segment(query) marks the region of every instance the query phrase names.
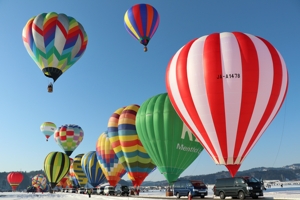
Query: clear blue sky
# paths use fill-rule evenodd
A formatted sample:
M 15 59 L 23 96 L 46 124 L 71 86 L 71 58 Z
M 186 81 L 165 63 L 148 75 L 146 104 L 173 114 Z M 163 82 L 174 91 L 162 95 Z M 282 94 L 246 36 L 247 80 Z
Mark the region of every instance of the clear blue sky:
M 51 121 L 59 126 L 63 124 L 77 124 L 83 128 L 85 135 L 83 141 L 73 153 L 71 157 L 81 153 L 95 150 L 96 141 L 101 133 L 107 129 L 108 119 L 113 112 L 120 107 L 131 104 L 141 104 L 147 99 L 157 94 L 166 92 L 165 75 L 167 65 L 173 54 L 190 40 L 215 32 L 238 31 L 252 34 L 265 38 L 277 48 L 285 60 L 289 73 L 289 88 L 286 99 L 277 116 L 268 128 L 242 164 L 240 171 L 256 167 L 278 167 L 300 162 L 299 150 L 300 88 L 299 76 L 300 72 L 300 0 L 279 1 L 267 0 L 261 1 L 243 0 L 219 1 L 215 0 L 205 1 L 194 0 L 188 1 L 119 1 L 115 0 L 93 1 L 54 0 L 50 1 L 30 0 L 31 1 L 0 0 L 0 69 L 1 74 L 0 85 L 0 121 L 1 125 L 0 140 L 0 171 L 9 171 L 18 170 L 27 171 L 43 169 L 43 162 L 46 155 L 52 151 L 62 151 L 51 136 L 47 143 L 44 136 L 40 131 L 40 124 L 45 121 Z M 59 78 L 55 84 L 53 93 L 49 94 L 46 88 L 49 81 L 43 74 L 27 53 L 22 40 L 22 29 L 30 18 L 38 14 L 52 11 L 59 13 L 64 13 L 75 18 L 84 26 L 89 38 L 87 48 L 82 58 Z M 149 3 L 157 9 L 161 18 L 160 24 L 157 31 L 148 46 L 148 52 L 144 53 L 141 45 L 128 34 L 123 25 L 123 19 L 125 11 L 136 3 Z M 208 154 L 204 150 L 197 159 L 182 175 L 208 174 L 228 170 L 222 165 L 216 165 Z M 147 181 L 164 180 L 163 176 L 157 170 L 146 179 Z

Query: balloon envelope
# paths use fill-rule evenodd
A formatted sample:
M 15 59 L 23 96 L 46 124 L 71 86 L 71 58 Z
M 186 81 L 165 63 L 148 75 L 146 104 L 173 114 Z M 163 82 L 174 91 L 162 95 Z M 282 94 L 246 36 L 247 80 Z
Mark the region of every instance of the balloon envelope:
M 177 180 L 180 175 L 198 156 L 203 151 L 203 147 L 187 127 L 182 121 L 175 111 L 166 92 L 150 98 L 143 103 L 138 111 L 136 118 L 136 127 L 138 135 L 144 147 L 160 171 L 165 177 L 170 184 Z
M 88 152 L 82 157 L 81 164 L 83 170 L 85 174 L 88 179 L 88 182 L 94 187 L 98 186 L 98 185 L 106 180 L 104 173 L 103 173 L 97 158 L 96 152 L 95 151 L 91 151 L 89 152 Z
M 62 126 L 57 129 L 54 135 L 54 138 L 56 142 L 65 152 L 69 157 L 72 153 L 78 146 L 82 141 L 84 136 L 84 133 L 81 127 L 77 125 L 71 124 L 67 124 Z
M 35 175 L 32 179 L 32 186 L 33 186 L 42 190 L 46 189 L 47 184 L 47 180 L 45 176 L 42 174 L 39 174 Z
M 76 62 L 78 61 L 83 54 L 86 48 L 88 40 L 87 35 L 82 25 L 73 18 L 64 14 L 58 14 L 54 12 L 50 12 L 48 13 L 42 13 L 30 19 L 25 26 L 22 33 L 23 42 L 27 51 L 31 57 L 46 76 L 53 79 L 55 81 L 68 69 Z
M 159 14 L 156 9 L 152 6 L 148 4 L 136 4 L 126 11 L 126 12 L 124 16 L 124 23 L 125 27 L 129 34 L 139 41 L 142 45 L 147 46 L 150 40 L 153 36 L 157 29 L 160 21 L 160 17 Z
M 114 150 L 120 161 L 123 165 L 126 170 L 134 180 L 134 186 L 140 186 L 143 181 L 152 170 L 155 166 L 155 165 L 147 153 L 145 149 L 140 141 L 136 131 L 135 122 L 136 114 L 139 108 L 139 105 L 130 105 L 124 108 L 122 108 L 117 110 L 112 116 L 109 120 L 108 127 L 108 136 Z M 118 129 L 116 129 L 116 121 L 118 124 Z
M 78 181 L 80 187 L 84 187 L 87 184 L 88 180 L 88 179 L 85 174 L 81 165 L 81 161 L 84 154 L 79 154 L 75 156 L 73 160 L 74 160 L 72 166 L 73 164 L 73 169 L 75 176 Z
M 23 180 L 23 174 L 20 172 L 12 172 L 7 175 L 7 180 L 10 185 L 11 186 L 13 191 L 15 191 L 18 186 Z
M 50 152 L 46 157 L 44 161 L 44 171 L 50 184 L 52 189 L 55 187 L 58 182 L 60 182 L 63 177 L 68 173 L 70 166 L 70 160 L 68 156 L 64 153 L 60 152 Z
M 123 166 L 119 160 L 112 147 L 109 139 L 108 136 L 107 132 L 103 132 L 99 137 L 96 144 L 96 153 L 98 161 L 103 172 L 107 180 L 111 186 L 116 186 L 117 184 L 126 172 L 125 168 Z
M 48 138 L 52 135 L 53 135 L 55 131 L 57 128 L 55 124 L 51 122 L 44 122 L 40 127 L 41 132 L 45 135 L 47 142 L 48 140 Z
M 176 53 L 170 61 L 167 69 L 166 78 L 167 90 L 171 101 L 175 109 L 181 118 L 188 126 L 196 136 L 210 155 L 216 164 L 222 164 L 227 167 L 232 176 L 234 176 L 245 158 L 274 118 L 278 112 L 285 98 L 288 86 L 288 75 L 286 66 L 283 59 L 278 51 L 265 39 L 248 34 L 239 32 L 225 32 L 223 33 L 216 33 L 198 38 L 189 42 Z

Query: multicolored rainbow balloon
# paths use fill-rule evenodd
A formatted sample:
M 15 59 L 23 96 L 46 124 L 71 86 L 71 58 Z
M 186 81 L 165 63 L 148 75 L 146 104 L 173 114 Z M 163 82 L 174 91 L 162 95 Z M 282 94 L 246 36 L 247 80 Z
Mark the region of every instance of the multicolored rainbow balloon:
M 157 29 L 160 21 L 160 17 L 159 14 L 156 9 L 152 6 L 148 4 L 136 4 L 126 11 L 125 15 L 124 16 L 124 23 L 125 27 L 129 34 L 139 41 L 143 46 L 144 44 L 144 50 L 146 53 L 147 49 L 147 46 L 150 40 L 153 36 Z
M 111 186 L 116 186 L 117 184 L 126 172 L 126 171 L 113 150 L 110 140 L 109 140 L 107 132 L 103 132 L 99 137 L 96 144 L 96 152 L 99 164 L 107 180 Z
M 73 18 L 64 14 L 58 14 L 54 12 L 47 13 L 42 13 L 28 20 L 24 28 L 22 34 L 23 42 L 28 53 L 42 71 L 46 77 L 52 78 L 54 82 L 67 70 L 76 62 L 78 61 L 83 54 L 87 46 L 88 38 L 83 26 Z
M 136 131 L 135 123 L 136 115 L 140 105 L 130 105 L 124 108 L 120 108 L 114 113 L 109 121 L 108 135 L 113 148 L 120 161 L 123 165 L 126 170 L 129 174 L 128 176 L 134 179 L 133 183 L 135 187 L 140 186 L 144 180 L 152 170 L 156 167 L 152 160 L 148 154 L 140 141 Z M 118 121 L 118 134 L 117 136 L 115 130 L 116 121 Z M 112 120 L 115 123 L 111 123 Z M 122 111 L 120 115 L 118 114 Z

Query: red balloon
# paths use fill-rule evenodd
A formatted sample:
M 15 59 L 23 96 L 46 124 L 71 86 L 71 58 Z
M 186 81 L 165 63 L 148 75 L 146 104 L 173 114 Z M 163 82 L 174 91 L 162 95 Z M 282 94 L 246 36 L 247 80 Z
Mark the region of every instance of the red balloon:
M 13 191 L 15 191 L 18 186 L 23 180 L 23 174 L 20 172 L 12 172 L 8 174 L 7 179 L 8 182 L 11 186 Z
M 216 164 L 221 164 L 226 166 L 232 176 L 234 176 L 245 158 L 274 118 L 279 110 L 285 98 L 288 87 L 288 72 L 284 61 L 280 54 L 269 42 L 262 38 L 248 34 L 239 32 L 226 32 L 222 33 L 216 33 L 198 38 L 191 41 L 184 46 L 172 57 L 167 68 L 166 79 L 167 91 L 173 106 L 181 118 L 198 139 L 210 155 Z

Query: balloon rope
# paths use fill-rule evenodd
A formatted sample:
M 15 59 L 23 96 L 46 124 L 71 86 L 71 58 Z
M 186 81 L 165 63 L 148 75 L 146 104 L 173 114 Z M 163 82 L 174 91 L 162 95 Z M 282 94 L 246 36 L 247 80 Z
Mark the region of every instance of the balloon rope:
M 204 149 L 200 152 L 200 153 L 196 159 L 198 159 L 198 164 L 196 165 L 195 166 L 195 167 L 192 174 L 195 174 L 196 169 L 200 166 L 199 162 L 200 163 L 201 158 L 200 160 L 201 153 L 202 153 Z
M 286 115 L 286 111 L 287 97 L 285 101 L 284 105 L 285 103 L 284 108 L 284 117 L 283 121 L 282 130 L 280 141 L 279 146 L 275 159 L 272 167 L 274 167 L 275 163 L 277 160 L 278 154 L 279 156 L 279 150 L 280 152 L 283 136 L 284 131 L 285 127 Z

